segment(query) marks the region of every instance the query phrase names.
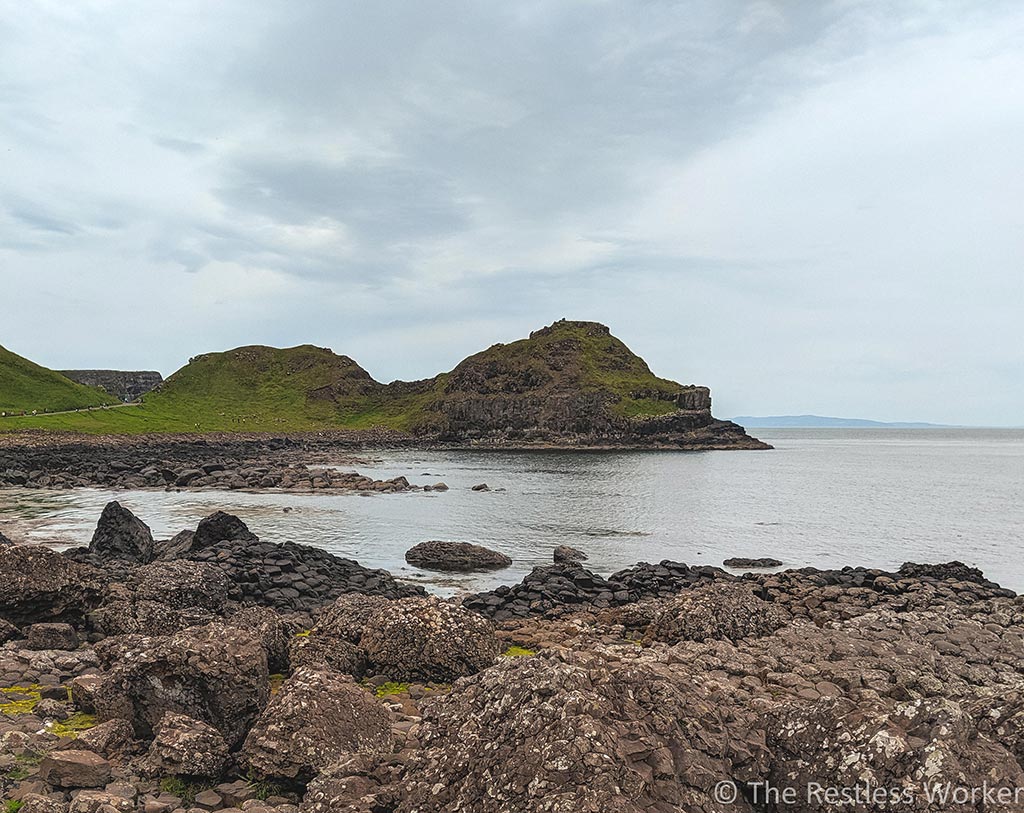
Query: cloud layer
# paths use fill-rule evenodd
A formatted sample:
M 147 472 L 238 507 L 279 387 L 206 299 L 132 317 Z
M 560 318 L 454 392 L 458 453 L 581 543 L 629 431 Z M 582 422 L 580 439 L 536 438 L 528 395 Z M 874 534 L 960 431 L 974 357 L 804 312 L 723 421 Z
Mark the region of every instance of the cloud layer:
M 1024 51 L 1024 10 L 1017 4 L 954 2 L 664 2 L 660 0 L 562 0 L 558 2 L 180 2 L 164 8 L 120 1 L 15 3 L 0 0 L 0 274 L 5 292 L 0 342 L 49 366 L 175 368 L 196 353 L 250 343 L 324 345 L 353 356 L 380 379 L 424 377 L 495 341 L 514 339 L 560 316 L 604 320 L 663 376 L 712 385 L 720 414 L 813 412 L 885 418 L 1020 425 L 1024 400 L 1024 277 Z

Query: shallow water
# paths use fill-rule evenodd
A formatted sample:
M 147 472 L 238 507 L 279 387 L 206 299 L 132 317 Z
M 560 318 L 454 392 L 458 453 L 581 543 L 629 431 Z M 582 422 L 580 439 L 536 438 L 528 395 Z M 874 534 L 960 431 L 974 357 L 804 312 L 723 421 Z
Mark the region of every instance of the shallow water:
M 449 492 L 383 495 L 208 492 L 0 491 L 0 528 L 16 522 L 16 531 L 32 541 L 85 545 L 105 502 L 119 499 L 149 524 L 158 538 L 166 538 L 219 508 L 240 515 L 261 538 L 318 545 L 372 567 L 382 567 L 444 593 L 517 581 L 535 565 L 549 563 L 553 547 L 566 543 L 589 552 L 589 567 L 605 574 L 640 561 L 672 560 L 717 564 L 729 556 L 775 556 L 790 566 L 838 567 L 847 564 L 895 568 L 905 561 L 966 560 L 1009 588 L 1024 591 L 1024 559 L 1018 555 L 1024 521 L 1024 430 L 762 430 L 755 434 L 776 445 L 775 452 L 396 452 L 359 470 L 379 478 L 402 474 L 418 485 L 446 481 Z M 404 564 L 403 551 L 426 538 L 474 541 L 503 551 L 514 559 L 512 568 L 493 574 L 454 577 L 424 572 Z M 473 493 L 469 487 L 483 481 L 495 491 Z

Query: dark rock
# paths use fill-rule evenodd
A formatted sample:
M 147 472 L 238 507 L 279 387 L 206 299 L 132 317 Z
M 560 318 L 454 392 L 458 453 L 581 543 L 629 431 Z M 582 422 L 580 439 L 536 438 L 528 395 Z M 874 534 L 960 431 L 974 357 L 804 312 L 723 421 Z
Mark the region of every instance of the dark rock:
M 174 609 L 186 609 L 199 608 L 216 613 L 222 612 L 231 596 L 233 584 L 221 569 L 211 563 L 180 561 L 154 563 L 137 569 L 127 582 L 138 600 L 160 602 Z
M 18 627 L 15 626 L 2 618 L 0 618 L 0 646 L 8 642 L 23 637 Z
M 172 560 L 183 556 L 190 552 L 192 548 L 195 532 L 191 530 L 183 530 L 169 540 L 156 542 L 154 550 L 154 559 L 160 561 Z
M 471 487 L 471 490 L 475 492 L 483 492 L 491 490 L 486 483 L 481 483 Z
M 91 714 L 95 712 L 94 697 L 103 680 L 102 676 L 93 674 L 76 676 L 71 682 L 71 698 L 76 707 L 83 712 Z
M 33 650 L 73 650 L 78 648 L 80 641 L 77 633 L 71 625 L 63 623 L 43 623 L 31 625 L 28 629 L 26 646 Z
M 773 568 L 783 566 L 783 561 L 768 557 L 754 558 L 734 557 L 724 561 L 723 565 L 734 569 L 755 568 Z
M 423 569 L 445 572 L 469 572 L 501 569 L 510 566 L 513 561 L 505 554 L 478 545 L 462 542 L 438 541 L 426 541 L 418 544 L 405 553 L 405 558 L 408 563 Z
M 254 542 L 259 540 L 238 517 L 221 511 L 217 511 L 200 522 L 191 541 L 191 550 L 199 551 L 221 542 L 228 541 L 244 541 Z
M 102 593 L 102 585 L 99 572 L 90 567 L 73 562 L 56 552 L 44 547 L 18 545 L 0 547 L 0 571 L 4 578 L 4 588 L 0 593 L 0 617 L 16 625 L 50 621 L 64 621 L 75 624 L 82 623 L 86 614 L 99 603 Z
M 384 756 L 392 751 L 391 716 L 371 694 L 348 678 L 333 672 L 301 667 L 285 682 L 250 731 L 242 750 L 242 758 L 258 775 L 307 781 L 345 755 L 356 754 Z
M 4 535 L 2 531 L 0 531 L 0 547 L 5 546 L 10 546 L 14 545 L 14 542 Z
M 150 528 L 130 511 L 115 501 L 107 504 L 102 513 L 88 549 L 90 553 L 102 557 L 120 558 L 143 564 L 150 562 L 154 556 L 154 542 Z
M 377 611 L 368 621 L 359 641 L 374 669 L 396 680 L 424 680 L 446 682 L 474 673 L 492 664 L 500 649 L 493 624 L 475 613 L 433 597 L 401 599 Z
M 979 569 L 971 567 L 959 561 L 952 561 L 947 563 L 937 564 L 920 564 L 911 562 L 905 563 L 899 568 L 899 574 L 906 577 L 915 578 L 930 578 L 940 580 L 967 581 L 982 584 L 990 583 Z
M 170 636 L 131 638 L 117 654 L 117 660 L 95 694 L 95 706 L 100 719 L 124 719 L 130 721 L 139 737 L 148 738 L 167 712 L 176 712 L 209 724 L 222 733 L 230 748 L 240 743 L 269 696 L 269 676 L 265 651 L 258 639 L 250 633 L 224 624 L 211 624 L 204 627 L 192 628 Z M 107 649 L 108 657 L 116 651 Z
M 560 545 L 555 548 L 553 552 L 553 559 L 556 564 L 580 562 L 588 559 L 588 555 L 584 552 L 576 548 L 566 545 Z
M 226 623 L 255 635 L 266 653 L 269 671 L 273 674 L 284 674 L 290 671 L 290 660 L 289 649 L 293 636 L 290 627 L 279 614 L 270 608 L 260 607 L 248 607 L 226 618 Z

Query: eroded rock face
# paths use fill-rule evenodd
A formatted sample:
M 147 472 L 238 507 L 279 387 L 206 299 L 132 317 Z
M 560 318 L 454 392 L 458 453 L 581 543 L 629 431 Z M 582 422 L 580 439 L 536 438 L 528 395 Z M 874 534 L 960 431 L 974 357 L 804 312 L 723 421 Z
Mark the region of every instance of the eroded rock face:
M 37 622 L 64 621 L 78 625 L 82 623 L 86 614 L 99 603 L 102 593 L 101 574 L 93 568 L 73 562 L 56 552 L 44 547 L 21 545 L 0 547 L 0 572 L 4 577 L 4 588 L 0 593 L 0 617 L 18 626 Z
M 281 687 L 249 733 L 242 750 L 243 759 L 258 773 L 264 776 L 308 780 L 344 756 L 355 754 L 383 756 L 391 752 L 393 745 L 390 715 L 372 695 L 349 678 L 328 670 L 300 667 Z
M 114 665 L 97 690 L 94 701 L 100 719 L 125 719 L 131 722 L 139 738 L 149 738 L 166 713 L 175 712 L 209 724 L 218 730 L 230 747 L 239 744 L 269 697 L 269 676 L 266 655 L 260 641 L 251 633 L 219 622 L 161 637 L 131 637 L 118 649 L 114 640 L 104 651 L 105 657 L 114 659 Z
M 173 561 L 156 563 L 142 567 L 135 571 L 127 582 L 138 600 L 160 602 L 174 609 L 202 609 L 217 613 L 223 611 L 232 593 L 233 584 L 222 570 L 211 564 L 189 561 Z
M 162 719 L 156 729 L 154 738 L 146 758 L 147 767 L 152 774 L 158 776 L 179 776 L 219 777 L 228 759 L 228 747 L 220 733 L 211 726 L 187 716 L 168 711 Z
M 507 567 L 512 563 L 512 559 L 500 552 L 482 546 L 464 542 L 438 541 L 426 541 L 418 544 L 406 552 L 405 558 L 408 563 L 423 569 L 445 572 L 467 572 L 497 570 Z
M 616 666 L 598 656 L 574 655 L 525 658 L 503 663 L 459 684 L 459 691 L 432 702 L 426 709 L 422 734 L 423 747 L 414 757 L 400 784 L 401 800 L 396 809 L 402 813 L 456 811 L 487 813 L 558 811 L 646 813 L 650 811 L 721 810 L 710 795 L 716 782 L 734 778 L 740 781 L 763 774 L 770 756 L 753 720 L 732 720 L 711 702 L 678 682 L 669 667 L 659 664 Z M 751 810 L 741 799 L 734 810 Z
M 154 557 L 154 540 L 149 527 L 132 513 L 114 500 L 104 508 L 88 549 L 90 554 L 105 558 L 119 558 L 142 564 L 152 561 Z
M 996 793 L 1001 787 L 1011 800 L 1015 789 L 1024 787 L 1024 772 L 1011 750 L 979 733 L 978 724 L 960 704 L 940 697 L 900 703 L 836 700 L 823 700 L 806 708 L 789 709 L 778 714 L 769 729 L 775 758 L 769 781 L 776 788 L 794 788 L 795 803 L 786 807 L 800 813 L 838 810 L 838 799 L 828 797 L 827 788 L 872 790 L 884 796 L 864 796 L 855 810 L 893 809 L 914 811 L 937 810 L 991 811 L 981 791 L 986 786 Z M 976 797 L 929 804 L 930 796 L 979 789 Z M 807 792 L 817 786 L 823 790 Z
M 720 583 L 687 591 L 670 601 L 655 616 L 647 632 L 648 639 L 669 643 L 726 639 L 734 641 L 749 637 L 758 637 L 769 634 L 785 624 L 784 617 L 769 603 L 753 595 L 750 586 L 743 584 Z
M 475 613 L 432 597 L 397 600 L 378 611 L 368 621 L 360 640 L 373 669 L 395 680 L 419 680 L 449 682 L 459 677 L 473 674 L 490 665 L 499 653 L 500 648 L 493 624 Z
M 34 624 L 29 627 L 27 637 L 27 648 L 34 650 L 73 650 L 78 648 L 80 641 L 77 633 L 71 625 L 62 623 L 46 623 L 42 624 Z

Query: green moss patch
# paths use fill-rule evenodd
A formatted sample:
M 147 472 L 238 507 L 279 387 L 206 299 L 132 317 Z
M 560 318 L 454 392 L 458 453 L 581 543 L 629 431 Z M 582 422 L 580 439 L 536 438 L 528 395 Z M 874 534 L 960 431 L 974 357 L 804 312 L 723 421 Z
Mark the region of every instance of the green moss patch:
M 10 716 L 17 716 L 33 713 L 38 704 L 42 699 L 40 686 L 29 686 L 27 687 L 18 687 L 0 688 L 0 713 Z
M 73 715 L 66 720 L 57 722 L 50 728 L 50 732 L 60 737 L 74 739 L 82 732 L 91 729 L 99 723 L 94 715 L 79 712 Z
M 513 645 L 506 650 L 502 655 L 508 658 L 527 657 L 532 656 L 537 654 L 536 651 L 515 645 Z

